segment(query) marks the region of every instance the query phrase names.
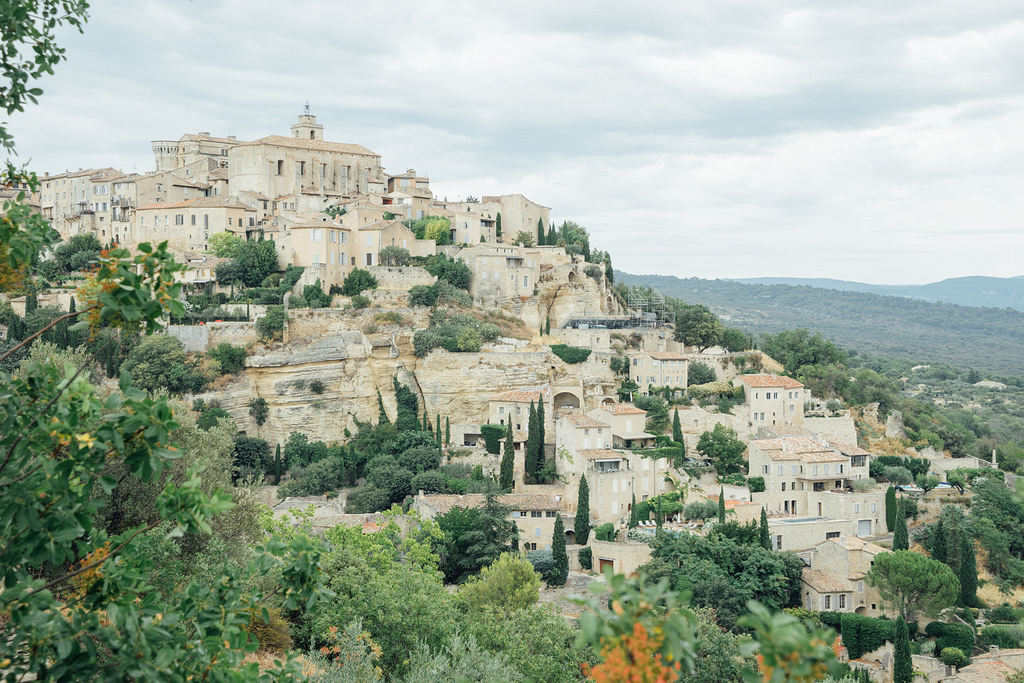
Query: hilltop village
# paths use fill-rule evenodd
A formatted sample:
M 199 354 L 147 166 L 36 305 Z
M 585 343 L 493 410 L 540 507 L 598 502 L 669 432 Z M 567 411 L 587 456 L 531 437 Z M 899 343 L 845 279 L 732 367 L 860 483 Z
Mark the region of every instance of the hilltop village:
M 706 337 L 700 330 L 713 316 L 679 318 L 679 308 L 656 292 L 615 286 L 610 255 L 591 246 L 586 229 L 569 221 L 553 225 L 550 209 L 520 194 L 439 199 L 416 171 L 388 174 L 379 155 L 357 144 L 331 142 L 307 107 L 287 134 L 246 141 L 202 132 L 153 142 L 154 172 L 130 175 L 109 167 L 41 176 L 31 203 L 65 241 L 40 269 L 54 285 L 45 293 L 10 298 L 10 331 L 38 310 L 68 311 L 102 250 L 164 242 L 182 263 L 182 314 L 161 320 L 161 334 L 107 353 L 107 383 L 127 368 L 141 387 L 180 395 L 200 425 L 230 424 L 236 432 L 230 480 L 249 484 L 278 520 L 303 524 L 320 534 L 342 526 L 373 534 L 398 514 L 403 528 L 421 519 L 443 520 L 455 510 L 501 509 L 516 548 L 540 558 L 565 553 L 568 572 L 633 574 L 652 561 L 652 541 L 658 533 L 703 538 L 717 527 L 735 535 L 754 534 L 763 551 L 789 551 L 799 558 L 790 602 L 811 612 L 894 617 L 894 602 L 868 579 L 876 558 L 893 548 L 898 504 L 892 488 L 876 481 L 895 456 L 872 451 L 857 422 L 872 423 L 871 407 L 856 414 L 783 373 L 783 365 L 748 343 Z M 950 470 L 989 468 L 991 463 L 929 450 L 908 459 L 932 485 L 923 490 L 904 482 L 900 497 L 957 495 L 957 487 L 939 484 Z M 856 654 L 876 680 L 891 680 L 894 658 L 885 638 Z M 930 681 L 954 680 L 952 671 L 935 656 L 914 660 Z M 480 567 L 443 564 L 446 581 L 460 582 Z M 899 436 L 899 419 L 875 424 L 887 436 Z

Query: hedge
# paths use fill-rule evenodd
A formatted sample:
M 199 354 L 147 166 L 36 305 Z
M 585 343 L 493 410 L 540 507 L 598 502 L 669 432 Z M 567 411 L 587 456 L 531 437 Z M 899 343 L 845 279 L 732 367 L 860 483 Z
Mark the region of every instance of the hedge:
M 940 652 L 944 649 L 950 647 L 959 649 L 965 653 L 972 653 L 975 642 L 975 635 L 973 630 L 968 626 L 957 624 L 950 624 L 932 621 L 925 628 L 926 634 L 936 638 L 936 651 Z
M 994 645 L 1006 649 L 1013 649 L 1022 647 L 1022 642 L 1024 642 L 1024 629 L 1017 625 L 996 625 L 984 628 L 979 634 L 978 639 L 979 645 L 984 648 Z
M 592 549 L 589 547 L 582 547 L 578 553 L 578 558 L 581 568 L 589 571 L 592 567 Z
M 581 363 L 587 360 L 591 353 L 591 349 L 570 346 L 563 344 L 555 344 L 550 347 L 552 352 L 561 359 L 568 364 L 576 364 Z
M 503 425 L 485 424 L 481 426 L 481 434 L 484 440 L 487 452 L 493 454 L 499 454 L 501 446 L 500 440 L 506 436 L 507 428 Z
M 616 531 L 612 523 L 606 523 L 595 528 L 595 539 L 603 541 L 615 541 Z
M 886 641 L 895 642 L 895 629 L 897 622 L 892 620 L 868 617 L 851 613 L 842 613 L 840 617 L 840 624 L 839 629 L 843 638 L 843 643 L 848 650 L 850 659 L 855 659 L 882 646 Z M 835 620 L 834 613 L 821 613 L 821 621 L 827 625 L 832 626 Z M 918 627 L 917 622 L 908 622 L 908 632 L 911 638 L 917 633 Z

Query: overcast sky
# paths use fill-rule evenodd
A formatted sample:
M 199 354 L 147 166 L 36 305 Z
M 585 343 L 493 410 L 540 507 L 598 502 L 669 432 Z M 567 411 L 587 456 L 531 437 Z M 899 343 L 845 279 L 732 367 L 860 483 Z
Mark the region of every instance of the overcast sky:
M 773 276 L 830 277 L 878 283 L 921 283 L 962 275 L 1018 276 L 1024 267 L 1024 5 L 1009 1 L 805 2 L 670 1 L 356 2 L 292 0 L 95 0 L 84 35 L 62 34 L 69 60 L 43 81 L 41 104 L 8 118 L 20 152 L 40 172 L 106 166 L 141 172 L 154 170 L 150 142 L 202 131 L 248 139 L 287 132 L 307 99 L 330 140 L 362 144 L 380 154 L 389 173 L 412 168 L 429 176 L 436 197 L 519 193 L 550 207 L 555 221 L 574 220 L 589 228 L 594 246 L 610 250 L 616 267 L 631 272 L 719 278 Z

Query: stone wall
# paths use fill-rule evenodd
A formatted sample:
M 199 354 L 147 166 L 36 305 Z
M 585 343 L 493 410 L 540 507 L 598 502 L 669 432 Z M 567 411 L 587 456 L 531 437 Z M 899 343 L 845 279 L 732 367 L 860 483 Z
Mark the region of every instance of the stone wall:
M 258 341 L 258 335 L 255 324 L 250 322 L 223 322 L 219 323 L 213 322 L 202 327 L 207 327 L 209 336 L 208 348 L 212 348 L 222 343 L 229 343 L 235 346 L 246 346 Z
M 209 342 L 209 331 L 208 326 L 202 325 L 168 325 L 165 329 L 167 334 L 179 340 L 182 344 L 186 352 L 206 352 Z
M 412 287 L 418 285 L 430 286 L 438 279 L 423 268 L 414 266 L 398 267 L 387 267 L 377 266 L 367 269 L 377 280 L 377 289 L 384 291 L 397 291 L 406 292 Z
M 617 573 L 628 575 L 635 573 L 639 567 L 651 560 L 651 549 L 648 545 L 635 541 L 613 542 L 594 540 L 589 541 L 592 549 L 593 567 L 594 572 L 601 572 L 601 560 L 612 562 L 613 570 Z
M 850 445 L 857 445 L 857 438 L 856 429 L 853 418 L 847 415 L 838 417 L 819 417 L 815 418 L 805 417 L 803 426 L 814 434 L 819 435 Z

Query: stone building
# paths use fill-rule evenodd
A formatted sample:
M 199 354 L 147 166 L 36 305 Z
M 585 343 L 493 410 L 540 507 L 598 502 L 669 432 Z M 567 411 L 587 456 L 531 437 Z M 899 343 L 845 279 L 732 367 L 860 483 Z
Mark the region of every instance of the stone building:
M 135 242 L 166 242 L 173 251 L 209 251 L 209 238 L 214 234 L 226 231 L 244 235 L 247 227 L 255 224 L 255 210 L 237 199 L 229 197 L 202 197 L 172 204 L 158 203 L 141 206 L 136 210 L 137 227 L 135 233 Z
M 459 251 L 457 258 L 465 262 L 472 272 L 470 294 L 478 304 L 487 307 L 500 306 L 510 300 L 532 297 L 538 285 L 541 268 L 540 249 L 504 244 L 478 244 Z
M 567 518 L 562 496 L 555 494 L 512 493 L 498 496 L 498 503 L 512 507 L 510 518 L 517 524 L 519 532 L 519 547 L 528 550 L 550 550 L 553 537 L 554 527 L 558 513 L 562 511 L 563 523 L 572 523 Z M 481 507 L 485 504 L 485 496 L 481 494 L 454 495 L 450 494 L 424 494 L 420 492 L 414 499 L 412 508 L 425 518 L 433 519 L 455 508 L 471 509 Z M 571 535 L 567 534 L 567 538 L 571 540 Z
M 854 612 L 869 616 L 876 616 L 882 613 L 882 602 L 877 590 L 865 581 L 877 554 L 887 552 L 884 548 L 854 536 L 845 536 L 821 542 L 808 551 L 799 553 L 809 566 L 804 572 L 801 600 L 805 609 Z
M 647 394 L 650 387 L 677 387 L 685 389 L 687 385 L 689 357 L 670 351 L 641 351 L 635 353 L 627 354 L 630 364 L 630 375 L 640 388 L 641 393 Z
M 743 386 L 745 392 L 744 403 L 736 409 L 749 421 L 754 431 L 761 426 L 784 425 L 803 425 L 803 406 L 806 395 L 803 384 L 789 377 L 765 374 L 744 374 L 736 377 L 733 381 L 734 386 Z

